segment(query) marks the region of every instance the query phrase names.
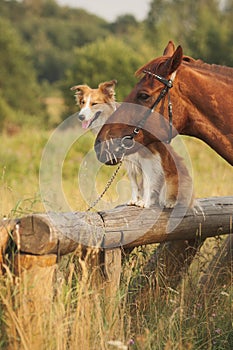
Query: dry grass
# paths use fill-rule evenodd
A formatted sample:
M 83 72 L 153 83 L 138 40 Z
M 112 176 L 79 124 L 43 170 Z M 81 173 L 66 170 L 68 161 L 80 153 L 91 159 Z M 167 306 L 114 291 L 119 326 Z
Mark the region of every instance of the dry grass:
M 219 350 L 231 350 L 233 345 L 232 316 L 232 303 L 233 291 L 231 286 L 220 286 L 207 295 L 197 288 L 197 274 L 187 276 L 176 290 L 170 289 L 154 297 L 153 291 L 149 289 L 146 299 L 142 300 L 138 291 L 132 289 L 133 281 L 141 271 L 140 251 L 134 253 L 125 260 L 123 266 L 121 286 L 117 295 L 112 300 L 105 296 L 103 290 L 94 288 L 91 282 L 93 272 L 89 270 L 86 260 L 81 261 L 74 255 L 67 257 L 52 271 L 47 269 L 26 272 L 15 278 L 9 271 L 0 281 L 1 317 L 0 321 L 1 349 L 55 349 L 63 350 L 70 349 L 89 350 L 125 349 L 156 350 L 172 349 Z M 54 284 L 47 283 L 53 277 Z

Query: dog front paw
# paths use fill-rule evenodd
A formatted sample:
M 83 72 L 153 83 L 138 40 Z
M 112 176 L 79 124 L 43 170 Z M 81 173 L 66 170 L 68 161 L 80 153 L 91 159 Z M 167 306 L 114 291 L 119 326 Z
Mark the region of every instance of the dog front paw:
M 131 206 L 135 206 L 143 208 L 149 208 L 150 206 L 150 204 L 149 204 L 142 199 L 134 200 L 131 199 L 127 204 L 127 205 Z
M 127 205 L 131 206 L 136 206 L 145 208 L 143 207 L 145 207 L 145 203 L 142 199 L 134 200 L 131 199 L 127 204 Z
M 166 208 L 170 209 L 175 207 L 176 203 L 177 205 L 176 198 L 167 198 L 163 201 L 165 202 L 160 202 L 160 206 Z
M 141 199 L 142 200 L 138 200 L 135 204 L 137 206 L 143 208 L 147 207 L 146 206 L 145 202 Z
M 130 199 L 127 203 L 128 206 L 135 206 L 137 202 L 137 200 Z

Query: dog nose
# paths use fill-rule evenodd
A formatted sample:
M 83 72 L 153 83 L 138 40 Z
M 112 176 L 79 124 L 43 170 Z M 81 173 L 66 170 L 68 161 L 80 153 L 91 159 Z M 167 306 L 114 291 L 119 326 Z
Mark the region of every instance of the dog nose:
M 85 116 L 81 114 L 79 114 L 78 117 L 80 121 L 83 121 L 85 118 Z

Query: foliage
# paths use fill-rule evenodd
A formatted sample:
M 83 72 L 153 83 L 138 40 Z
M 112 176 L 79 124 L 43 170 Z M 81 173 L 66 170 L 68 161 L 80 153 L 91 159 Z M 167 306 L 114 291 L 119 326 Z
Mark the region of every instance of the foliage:
M 10 117 L 11 109 L 16 110 L 21 110 L 28 114 L 35 114 L 41 111 L 42 106 L 39 99 L 40 93 L 39 86 L 36 79 L 36 73 L 33 67 L 28 48 L 23 42 L 17 31 L 13 28 L 8 20 L 0 16 L 0 30 L 1 34 L 0 39 L 0 91 L 1 109 L 4 109 L 3 113 L 0 117 L 1 123 L 4 118 Z
M 110 24 L 110 28 L 112 32 L 113 33 L 117 35 L 123 35 L 131 33 L 131 34 L 140 27 L 140 24 L 136 21 L 135 17 L 129 14 L 130 15 L 123 15 L 118 17 L 114 23 Z
M 104 37 L 108 34 L 107 26 L 105 21 L 93 15 L 87 14 L 84 10 L 76 9 L 71 9 L 67 7 L 59 7 L 54 0 L 25 0 L 21 3 L 12 0 L 8 1 L 0 0 L 0 13 L 4 13 L 12 23 L 13 27 L 19 32 L 24 40 L 30 44 L 34 67 L 36 68 L 39 81 L 47 80 L 51 83 L 62 78 L 65 70 L 69 65 L 72 60 L 71 52 L 73 47 L 80 46 L 93 41 L 98 37 Z
M 133 76 L 136 69 L 150 59 L 161 54 L 168 40 L 172 39 L 175 43 L 183 46 L 185 54 L 213 63 L 229 65 L 233 65 L 233 48 L 232 44 L 233 36 L 232 18 L 233 8 L 232 0 L 209 0 L 205 2 L 198 0 L 194 2 L 190 0 L 152 0 L 147 18 L 143 22 L 139 22 L 130 14 L 119 16 L 113 23 L 109 23 L 104 20 L 81 9 L 76 9 L 58 5 L 55 0 L 0 0 L 0 28 L 1 32 L 0 43 L 0 107 L 3 112 L 0 117 L 0 123 L 4 126 L 3 119 L 13 119 L 14 124 L 17 117 L 12 118 L 13 114 L 17 115 L 18 111 L 25 115 L 24 119 L 39 120 L 43 126 L 50 123 L 44 112 L 42 103 L 53 91 L 59 89 L 64 96 L 67 107 L 67 113 L 74 111 L 75 107 L 69 89 L 73 83 L 87 83 L 94 87 L 102 81 L 114 78 L 118 80 L 117 97 L 120 101 L 127 95 L 135 81 Z
M 142 65 L 145 59 L 145 55 L 143 56 L 139 55 L 135 49 L 119 38 L 109 36 L 104 40 L 100 39 L 93 43 L 84 46 L 84 47 L 75 49 L 73 54 L 75 58 L 75 64 L 66 72 L 67 78 L 64 82 L 64 92 L 66 87 L 70 87 L 74 85 L 83 84 L 87 84 L 93 87 L 97 87 L 100 82 L 115 79 L 118 81 L 117 90 L 117 100 L 120 101 L 126 96 L 135 83 L 134 73 L 140 65 Z M 66 95 L 70 96 L 66 103 L 71 106 L 74 105 L 74 101 L 71 101 L 71 96 L 73 100 L 73 93 L 67 90 Z
M 190 0 L 152 0 L 151 7 L 146 21 L 147 35 L 149 39 L 157 48 L 162 49 L 161 44 L 164 48 L 164 43 L 172 38 L 176 42 L 183 45 L 186 54 L 189 54 L 195 58 L 200 58 L 210 63 L 233 65 L 232 56 L 232 22 L 230 18 L 232 14 L 232 1 L 209 0 L 204 2 L 201 0 L 194 1 Z M 230 56 L 223 54 L 230 51 Z

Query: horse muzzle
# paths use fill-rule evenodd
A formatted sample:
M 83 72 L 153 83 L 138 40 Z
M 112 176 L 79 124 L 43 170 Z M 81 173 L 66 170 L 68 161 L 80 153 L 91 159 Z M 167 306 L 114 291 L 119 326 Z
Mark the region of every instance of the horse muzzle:
M 94 146 L 97 157 L 98 160 L 103 163 L 107 165 L 115 165 L 119 163 L 123 156 L 125 152 L 125 151 L 121 144 L 121 139 L 112 139 L 112 138 L 109 140 L 101 141 L 97 139 Z

